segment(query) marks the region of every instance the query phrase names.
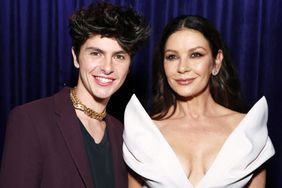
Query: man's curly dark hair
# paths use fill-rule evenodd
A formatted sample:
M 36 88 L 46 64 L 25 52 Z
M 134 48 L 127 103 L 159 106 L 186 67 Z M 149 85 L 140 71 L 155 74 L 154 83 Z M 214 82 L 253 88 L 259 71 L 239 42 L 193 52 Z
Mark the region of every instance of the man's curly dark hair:
M 135 11 L 131 8 L 123 7 L 104 2 L 100 2 L 96 4 L 91 4 L 88 8 L 79 10 L 72 15 L 69 21 L 69 32 L 72 39 L 72 44 L 75 53 L 78 57 L 80 50 L 80 48 L 85 42 L 89 37 L 96 35 L 101 35 L 102 37 L 115 38 L 119 44 L 125 51 L 132 56 L 137 49 L 149 36 L 149 27 L 142 16 L 141 16 Z

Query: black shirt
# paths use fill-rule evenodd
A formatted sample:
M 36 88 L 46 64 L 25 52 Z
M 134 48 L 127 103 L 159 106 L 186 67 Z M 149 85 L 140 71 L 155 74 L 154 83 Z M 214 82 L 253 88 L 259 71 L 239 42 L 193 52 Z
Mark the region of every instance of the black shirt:
M 81 122 L 80 121 L 81 127 L 80 125 L 81 129 L 84 140 L 85 145 L 89 163 L 92 174 L 93 182 L 95 188 L 114 188 L 115 186 L 114 178 L 113 163 L 111 152 L 110 143 L 108 138 L 107 127 L 105 130 L 104 136 L 99 144 L 96 144 L 94 140 L 88 132 Z

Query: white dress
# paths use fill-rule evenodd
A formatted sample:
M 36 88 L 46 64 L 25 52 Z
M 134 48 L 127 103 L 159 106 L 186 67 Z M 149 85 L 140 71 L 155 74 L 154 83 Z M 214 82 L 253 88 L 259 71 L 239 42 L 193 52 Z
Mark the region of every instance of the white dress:
M 125 111 L 124 124 L 125 127 L 123 136 L 124 140 L 123 149 L 124 160 L 130 168 L 143 177 L 148 187 L 153 188 L 241 188 L 245 186 L 252 176 L 253 172 L 266 161 L 275 153 L 274 148 L 268 134 L 267 127 L 268 109 L 265 97 L 262 97 L 252 108 L 240 122 L 225 141 L 214 161 L 204 176 L 195 187 L 191 184 L 184 171 L 176 155 L 157 127 L 146 112 L 134 94 L 128 103 Z

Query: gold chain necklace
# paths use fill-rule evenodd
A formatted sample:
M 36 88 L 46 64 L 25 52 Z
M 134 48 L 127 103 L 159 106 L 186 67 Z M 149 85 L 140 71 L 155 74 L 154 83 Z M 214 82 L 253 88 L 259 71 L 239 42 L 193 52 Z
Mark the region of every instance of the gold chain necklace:
M 101 121 L 105 118 L 106 114 L 106 110 L 105 109 L 102 113 L 98 113 L 93 110 L 89 108 L 83 104 L 81 102 L 78 98 L 76 94 L 76 93 L 75 89 L 77 88 L 72 88 L 70 91 L 70 97 L 73 104 L 74 108 L 80 110 L 89 117 L 95 119 L 99 121 Z

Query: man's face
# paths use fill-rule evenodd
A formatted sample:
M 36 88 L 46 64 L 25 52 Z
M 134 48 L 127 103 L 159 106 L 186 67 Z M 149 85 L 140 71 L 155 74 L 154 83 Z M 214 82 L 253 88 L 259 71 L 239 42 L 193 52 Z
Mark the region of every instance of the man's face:
M 118 43 L 114 38 L 101 37 L 101 35 L 96 35 L 91 37 L 81 46 L 80 53 L 78 57 L 76 57 L 73 50 L 74 63 L 75 67 L 79 68 L 79 78 L 77 88 L 79 94 L 86 98 L 93 97 L 97 100 L 108 101 L 112 94 L 116 92 L 121 86 L 124 82 L 128 73 L 131 60 L 130 56 Z

